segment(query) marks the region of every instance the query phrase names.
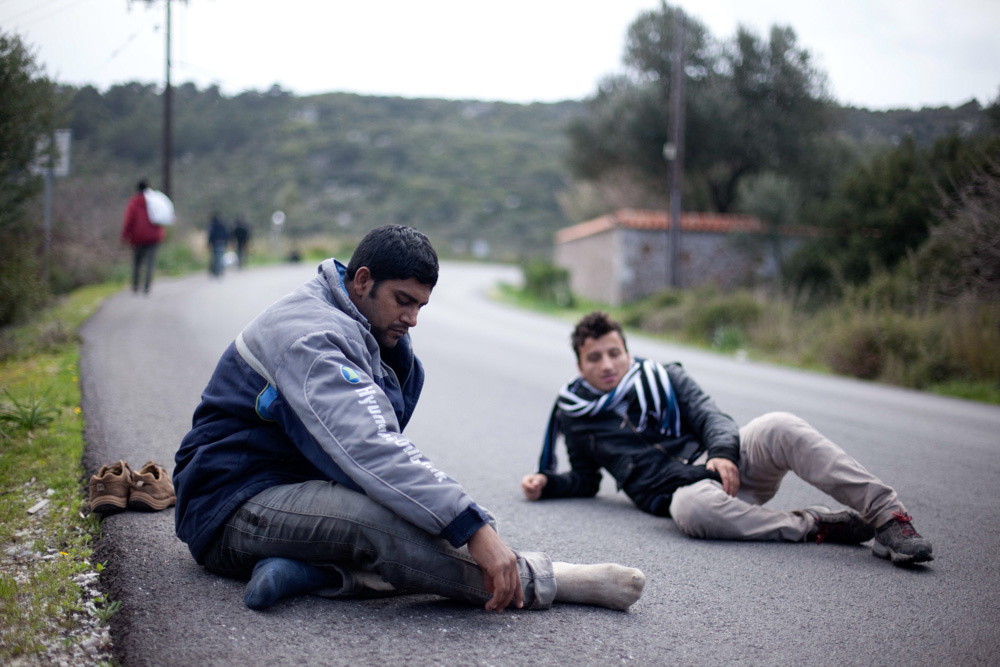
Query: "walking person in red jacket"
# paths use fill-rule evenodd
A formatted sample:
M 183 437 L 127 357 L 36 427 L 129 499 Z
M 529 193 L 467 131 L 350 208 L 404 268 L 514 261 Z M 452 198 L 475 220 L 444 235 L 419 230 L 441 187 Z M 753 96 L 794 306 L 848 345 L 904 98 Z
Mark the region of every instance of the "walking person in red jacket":
M 149 293 L 155 262 L 156 251 L 159 244 L 164 240 L 165 234 L 163 227 L 152 223 L 148 213 L 144 193 L 148 186 L 144 179 L 137 184 L 137 192 L 130 198 L 125 212 L 121 236 L 122 240 L 132 246 L 133 250 L 132 288 L 135 293 L 139 292 L 140 272 L 144 268 L 143 292 Z

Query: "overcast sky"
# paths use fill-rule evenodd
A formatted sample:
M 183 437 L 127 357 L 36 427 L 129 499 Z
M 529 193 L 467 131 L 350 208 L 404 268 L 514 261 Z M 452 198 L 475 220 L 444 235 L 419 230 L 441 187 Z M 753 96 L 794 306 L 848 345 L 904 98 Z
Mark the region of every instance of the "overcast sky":
M 365 94 L 522 102 L 582 99 L 594 92 L 601 77 L 619 70 L 627 27 L 642 11 L 660 6 L 657 0 L 508 0 L 488 3 L 475 0 L 173 0 L 172 5 L 172 83 L 217 84 L 227 94 L 266 89 L 275 83 L 299 95 L 339 91 Z M 1000 0 L 680 0 L 673 3 L 704 23 L 716 38 L 729 38 L 741 23 L 764 35 L 773 24 L 790 25 L 828 78 L 832 94 L 841 103 L 877 109 L 959 105 L 975 98 L 985 105 L 1000 93 Z M 165 78 L 166 0 L 0 0 L 0 31 L 18 33 L 31 45 L 48 75 L 62 83 L 95 85 L 103 90 L 113 84 L 134 80 L 162 84 Z

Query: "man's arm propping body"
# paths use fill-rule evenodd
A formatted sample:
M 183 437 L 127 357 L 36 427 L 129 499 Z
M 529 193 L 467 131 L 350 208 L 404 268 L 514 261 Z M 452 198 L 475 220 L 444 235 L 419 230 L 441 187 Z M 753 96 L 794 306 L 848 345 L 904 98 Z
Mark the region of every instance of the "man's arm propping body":
M 699 439 L 709 456 L 704 468 L 717 474 L 725 492 L 734 497 L 740 488 L 739 467 L 739 438 L 738 429 L 732 419 L 718 409 L 714 402 L 686 372 L 680 364 L 669 364 L 667 370 L 677 398 L 683 422 Z M 574 457 L 571 449 L 570 454 L 571 472 L 562 474 L 562 478 L 573 479 L 576 483 L 566 485 L 575 488 L 580 487 L 584 493 L 571 495 L 595 495 L 590 489 L 595 473 L 593 460 L 580 456 Z M 543 473 L 533 473 L 524 476 L 521 481 L 521 488 L 527 500 L 532 501 L 541 499 L 551 477 Z M 591 481 L 584 485 L 581 481 Z

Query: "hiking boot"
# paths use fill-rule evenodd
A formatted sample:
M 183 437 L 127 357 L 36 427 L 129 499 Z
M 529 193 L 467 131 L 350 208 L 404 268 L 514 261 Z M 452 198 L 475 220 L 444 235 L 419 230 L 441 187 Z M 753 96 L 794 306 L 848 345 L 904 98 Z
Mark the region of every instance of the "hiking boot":
M 164 467 L 149 460 L 139 471 L 133 473 L 128 502 L 129 509 L 143 511 L 158 511 L 174 505 L 176 501 L 175 491 L 169 474 Z
M 814 505 L 801 510 L 815 519 L 815 526 L 806 537 L 807 541 L 813 539 L 818 543 L 828 542 L 832 543 L 858 545 L 875 536 L 875 530 L 870 524 L 866 523 L 858 513 L 850 509 L 846 509 L 835 512 L 828 507 L 820 505 Z
M 912 517 L 907 514 L 895 512 L 893 518 L 877 529 L 875 540 L 872 547 L 874 555 L 889 559 L 895 564 L 908 564 L 925 562 L 933 560 L 933 550 L 930 541 L 922 537 L 912 526 Z
M 111 515 L 125 510 L 127 506 L 133 472 L 125 461 L 120 461 L 114 464 L 102 466 L 97 474 L 91 476 L 89 483 L 90 512 L 105 515 Z

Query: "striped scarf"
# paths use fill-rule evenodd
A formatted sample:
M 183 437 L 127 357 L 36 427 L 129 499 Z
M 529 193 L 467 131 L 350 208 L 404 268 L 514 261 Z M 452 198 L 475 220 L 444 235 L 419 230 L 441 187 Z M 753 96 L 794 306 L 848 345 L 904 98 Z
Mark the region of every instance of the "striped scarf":
M 539 463 L 539 472 L 546 473 L 554 472 L 557 465 L 555 451 L 558 432 L 557 415 L 560 410 L 572 418 L 593 416 L 612 411 L 631 399 L 633 392 L 637 398 L 640 410 L 640 417 L 637 429 L 640 433 L 646 429 L 649 416 L 653 416 L 660 435 L 675 437 L 680 436 L 680 416 L 675 395 L 665 368 L 660 364 L 653 361 L 636 358 L 617 386 L 607 393 L 599 394 L 587 383 L 580 378 L 575 379 L 561 388 L 550 415 Z

